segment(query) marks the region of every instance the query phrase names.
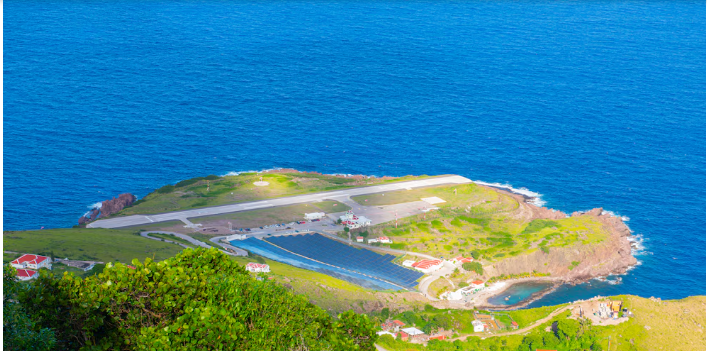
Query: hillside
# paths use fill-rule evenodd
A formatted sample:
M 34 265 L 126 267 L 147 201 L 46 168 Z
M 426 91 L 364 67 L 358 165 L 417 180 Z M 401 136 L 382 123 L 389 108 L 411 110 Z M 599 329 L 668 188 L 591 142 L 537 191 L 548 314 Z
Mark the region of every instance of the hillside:
M 630 235 L 630 231 L 619 218 L 598 209 L 569 216 L 559 211 L 538 207 L 529 203 L 521 196 L 497 189 L 476 184 L 452 185 L 352 197 L 360 206 L 387 206 L 414 201 L 427 197 L 438 197 L 446 202 L 434 204 L 438 209 L 397 220 L 397 229 L 395 222 L 388 222 L 355 231 L 366 231 L 370 237 L 389 236 L 394 243 L 380 246 L 409 251 L 425 253 L 437 257 L 449 258 L 461 255 L 466 257 L 473 256 L 484 265 L 483 279 L 505 275 L 535 273 L 563 278 L 568 281 L 580 281 L 590 277 L 622 272 L 637 261 L 631 255 L 630 243 L 626 238 Z
M 450 340 L 442 341 L 430 341 L 427 346 L 396 340 L 388 336 L 381 337 L 378 343 L 390 351 L 425 350 L 437 351 L 466 350 L 513 350 L 532 351 L 536 349 L 571 350 L 590 348 L 581 346 L 588 342 L 592 350 L 628 351 L 639 350 L 676 350 L 693 351 L 705 349 L 705 296 L 694 296 L 679 300 L 663 301 L 628 295 L 606 298 L 602 300 L 619 300 L 623 302 L 623 307 L 631 311 L 632 317 L 619 324 L 601 326 L 597 324 L 585 323 L 583 328 L 577 316 L 577 309 L 571 309 L 571 304 L 497 313 L 478 311 L 482 314 L 493 315 L 505 328 L 490 334 L 486 333 L 481 338 L 479 333 L 474 334 L 469 325 L 474 318 L 474 311 L 440 310 L 432 308 L 395 314 L 389 317 L 405 322 L 406 326 L 414 326 L 425 331 L 430 330 L 450 336 Z M 559 321 L 565 327 L 574 325 L 576 336 L 571 334 L 568 338 L 575 341 L 562 344 L 563 338 L 556 338 L 552 325 Z M 506 328 L 510 323 L 511 318 L 518 322 L 521 330 Z
M 138 232 L 127 230 L 93 229 L 78 228 L 69 228 L 65 229 L 53 229 L 29 231 L 4 231 L 3 236 L 3 250 L 21 253 L 30 253 L 78 260 L 108 262 L 130 262 L 136 258 L 149 257 L 159 261 L 174 256 L 183 249 L 179 246 L 169 243 L 141 238 Z

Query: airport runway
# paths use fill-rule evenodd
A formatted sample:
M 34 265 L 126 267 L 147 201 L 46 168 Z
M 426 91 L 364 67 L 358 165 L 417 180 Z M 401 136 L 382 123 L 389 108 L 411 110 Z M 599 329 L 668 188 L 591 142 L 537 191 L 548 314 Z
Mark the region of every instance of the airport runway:
M 98 220 L 87 225 L 88 228 L 119 228 L 175 220 L 188 222 L 188 218 L 208 216 L 273 207 L 312 202 L 331 199 L 335 200 L 340 197 L 348 197 L 415 188 L 449 184 L 462 184 L 473 182 L 463 176 L 453 175 L 449 176 L 370 186 L 327 192 L 278 198 L 220 206 L 209 207 L 189 210 L 150 215 L 135 215 Z

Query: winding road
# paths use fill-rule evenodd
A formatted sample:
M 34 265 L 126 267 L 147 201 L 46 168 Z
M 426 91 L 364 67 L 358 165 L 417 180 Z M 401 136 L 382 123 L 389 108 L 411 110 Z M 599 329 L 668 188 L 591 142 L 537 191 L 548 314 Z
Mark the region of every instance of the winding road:
M 543 324 L 549 321 L 554 317 L 568 309 L 572 307 L 572 305 L 568 305 L 560 308 L 552 312 L 547 316 L 541 319 L 526 327 L 516 330 L 508 332 L 494 334 L 474 333 L 470 334 L 462 335 L 456 338 L 449 339 L 450 343 L 456 340 L 466 340 L 467 337 L 472 336 L 478 336 L 483 338 L 514 335 L 522 334 L 530 331 L 538 326 Z

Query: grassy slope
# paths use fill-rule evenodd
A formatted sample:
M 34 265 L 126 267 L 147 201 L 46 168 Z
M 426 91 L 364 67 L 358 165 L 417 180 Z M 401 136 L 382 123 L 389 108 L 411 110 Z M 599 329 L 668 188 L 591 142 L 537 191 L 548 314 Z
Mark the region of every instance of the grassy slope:
M 265 174 L 246 173 L 236 176 L 227 176 L 214 180 L 208 181 L 208 192 L 207 188 L 207 180 L 199 180 L 189 185 L 173 188 L 162 188 L 146 196 L 132 206 L 122 210 L 116 215 L 151 214 L 202 207 L 214 206 L 288 196 L 343 189 L 352 187 L 426 178 L 427 176 L 414 177 L 409 176 L 386 180 L 374 178 L 361 181 L 351 178 L 343 178 L 331 176 L 301 173 L 281 173 Z M 261 175 L 264 181 L 271 183 L 266 187 L 258 187 L 252 184 L 260 179 Z
M 624 305 L 634 313 L 635 317 L 621 324 L 610 326 L 592 326 L 592 330 L 596 331 L 605 350 L 615 351 L 644 350 L 704 350 L 706 337 L 704 324 L 705 312 L 705 296 L 694 296 L 683 299 L 659 302 L 635 296 L 617 296 L 610 299 L 620 299 L 624 301 Z M 430 320 L 436 316 L 449 316 L 456 325 L 455 331 L 465 333 L 471 329 L 469 325 L 473 319 L 473 311 L 441 310 L 415 312 L 413 318 L 406 318 L 406 314 L 397 314 L 394 318 L 413 323 L 420 329 Z M 455 342 L 465 350 L 487 350 L 505 344 L 508 350 L 516 350 L 523 340 L 523 335 L 489 337 L 484 340 L 477 337 L 469 337 L 465 343 Z M 519 323 L 521 328 L 544 317 L 561 306 L 545 307 L 507 312 Z M 383 343 L 387 350 L 426 350 L 422 345 L 397 341 Z M 555 317 L 550 321 L 535 328 L 532 332 L 539 332 L 550 326 L 553 322 L 568 317 L 569 311 Z M 612 342 L 609 350 L 609 338 Z
M 132 231 L 124 230 L 98 229 L 52 229 L 48 230 L 28 231 L 7 231 L 3 233 L 3 240 L 4 250 L 26 253 L 31 253 L 49 255 L 53 252 L 56 257 L 78 260 L 93 260 L 105 262 L 119 261 L 124 262 L 130 262 L 134 258 L 142 259 L 154 256 L 155 260 L 162 260 L 172 256 L 181 251 L 181 247 L 174 244 L 142 238 Z
M 486 260 L 495 261 L 505 257 L 529 253 L 538 250 L 540 245 L 548 247 L 560 247 L 569 246 L 579 242 L 589 244 L 601 242 L 608 235 L 600 223 L 589 217 L 579 217 L 562 219 L 553 221 L 539 220 L 525 222 L 509 217 L 510 213 L 517 209 L 519 205 L 513 197 L 473 184 L 455 186 L 445 186 L 390 192 L 382 196 L 378 194 L 354 197 L 356 202 L 367 205 L 387 205 L 418 200 L 423 197 L 437 196 L 448 202 L 435 205 L 440 210 L 399 220 L 398 229 L 391 223 L 384 223 L 368 229 L 371 235 L 385 235 L 393 237 L 393 248 L 428 253 L 435 256 L 450 257 L 457 255 L 468 255 L 476 249 Z

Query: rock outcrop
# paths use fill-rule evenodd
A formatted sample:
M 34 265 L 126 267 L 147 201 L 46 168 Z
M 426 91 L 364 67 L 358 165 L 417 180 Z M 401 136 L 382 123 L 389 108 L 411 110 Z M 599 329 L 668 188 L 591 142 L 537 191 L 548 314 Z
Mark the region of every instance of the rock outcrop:
M 631 252 L 631 244 L 628 238 L 631 234 L 630 230 L 620 218 L 606 212 L 600 207 L 587 212 L 575 212 L 571 216 L 591 216 L 598 220 L 609 233 L 608 239 L 596 244 L 584 245 L 580 243 L 566 247 L 549 247 L 549 253 L 545 253 L 539 250 L 527 255 L 508 258 L 488 266 L 486 275 L 493 276 L 504 274 L 516 274 L 534 271 L 545 273 L 549 273 L 553 276 L 560 277 L 567 283 L 579 283 L 595 277 L 625 273 L 627 269 L 638 262 Z M 550 215 L 541 219 L 556 219 L 555 212 L 542 210 L 537 212 Z M 581 262 L 575 267 L 570 269 L 572 261 Z
M 109 216 L 118 212 L 124 208 L 129 206 L 133 204 L 136 200 L 136 196 L 132 194 L 128 193 L 123 193 L 125 194 L 120 194 L 117 198 L 113 198 L 102 202 L 100 207 L 92 209 L 89 213 L 89 217 L 85 216 L 81 216 L 78 221 L 79 225 L 88 223 L 98 218 L 104 218 Z

